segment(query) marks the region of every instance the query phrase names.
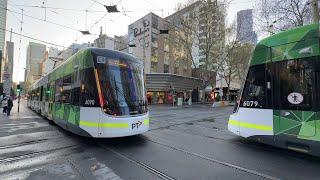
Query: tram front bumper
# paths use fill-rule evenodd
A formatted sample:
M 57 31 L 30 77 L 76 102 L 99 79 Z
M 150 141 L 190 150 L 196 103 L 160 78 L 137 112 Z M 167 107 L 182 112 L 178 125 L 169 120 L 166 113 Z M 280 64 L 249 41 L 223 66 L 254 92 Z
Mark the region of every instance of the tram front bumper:
M 117 120 L 112 122 L 104 123 L 100 123 L 98 137 L 104 138 L 104 137 L 108 138 L 109 137 L 118 137 L 131 136 L 143 133 L 148 131 L 149 129 L 149 123 L 150 121 L 148 117 L 146 118 L 137 118 L 129 120 L 124 120 L 127 122 L 118 122 Z

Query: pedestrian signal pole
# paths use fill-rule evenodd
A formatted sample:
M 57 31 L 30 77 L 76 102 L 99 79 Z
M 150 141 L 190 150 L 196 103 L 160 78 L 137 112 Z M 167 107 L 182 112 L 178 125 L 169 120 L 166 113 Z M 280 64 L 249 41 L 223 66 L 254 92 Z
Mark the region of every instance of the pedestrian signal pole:
M 21 89 L 20 85 L 21 84 L 17 85 L 18 99 L 18 112 L 19 114 L 20 106 L 21 92 L 22 89 Z

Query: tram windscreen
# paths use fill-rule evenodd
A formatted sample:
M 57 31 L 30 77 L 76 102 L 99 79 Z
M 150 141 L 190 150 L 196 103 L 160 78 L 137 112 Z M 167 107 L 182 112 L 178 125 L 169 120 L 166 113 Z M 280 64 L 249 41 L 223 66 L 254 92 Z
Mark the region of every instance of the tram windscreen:
M 125 60 L 111 59 L 100 57 L 102 63 L 97 63 L 97 69 L 102 95 L 104 102 L 103 108 L 106 113 L 115 116 L 121 116 L 142 114 L 147 111 L 144 85 L 143 74 L 143 68 L 142 64 L 137 63 Z

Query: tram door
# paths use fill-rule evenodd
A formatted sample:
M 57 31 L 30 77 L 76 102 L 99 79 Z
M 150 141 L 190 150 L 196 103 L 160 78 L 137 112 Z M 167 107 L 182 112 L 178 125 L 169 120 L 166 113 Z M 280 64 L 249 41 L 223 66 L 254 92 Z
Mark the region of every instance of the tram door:
M 276 134 L 281 135 L 282 134 L 300 137 L 311 137 L 315 136 L 316 130 L 314 106 L 314 93 L 315 89 L 314 82 L 315 82 L 313 66 L 314 61 L 308 60 L 299 59 L 297 60 L 290 60 L 277 63 L 276 67 L 276 71 L 277 76 L 275 84 L 275 91 L 274 98 L 276 102 L 276 115 L 278 119 L 277 123 L 279 123 L 278 126 Z

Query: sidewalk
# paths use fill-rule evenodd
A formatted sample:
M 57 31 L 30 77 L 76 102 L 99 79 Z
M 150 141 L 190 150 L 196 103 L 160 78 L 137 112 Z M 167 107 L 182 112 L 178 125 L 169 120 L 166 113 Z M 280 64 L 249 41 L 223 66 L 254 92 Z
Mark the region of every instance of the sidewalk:
M 25 100 L 21 100 L 20 104 L 19 113 L 18 112 L 18 101 L 16 100 L 14 101 L 13 102 L 13 108 L 12 108 L 10 116 L 5 115 L 7 114 L 2 113 L 3 109 L 4 108 L 0 108 L 0 120 L 4 120 L 15 119 L 17 120 L 22 119 L 29 118 L 40 117 L 34 112 L 29 110 L 27 106 L 27 104 Z

